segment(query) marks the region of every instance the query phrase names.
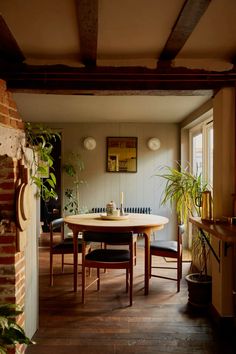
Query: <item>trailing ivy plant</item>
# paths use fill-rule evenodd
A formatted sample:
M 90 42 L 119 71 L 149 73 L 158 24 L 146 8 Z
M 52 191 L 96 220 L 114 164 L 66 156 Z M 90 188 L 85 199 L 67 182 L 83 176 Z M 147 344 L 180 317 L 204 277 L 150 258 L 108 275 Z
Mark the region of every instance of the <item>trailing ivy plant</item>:
M 8 349 L 17 344 L 23 344 L 30 345 L 35 343 L 29 339 L 26 335 L 23 328 L 16 323 L 16 317 L 22 313 L 22 309 L 18 305 L 12 304 L 0 304 L 0 354 L 8 354 Z
M 56 186 L 56 178 L 54 173 L 52 172 L 53 168 L 53 159 L 52 155 L 53 143 L 57 138 L 62 139 L 59 133 L 52 129 L 47 127 L 42 124 L 33 124 L 29 122 L 25 122 L 26 145 L 32 149 L 33 155 L 33 161 L 30 166 L 30 173 L 32 182 L 37 186 L 38 190 L 37 195 L 45 201 L 47 201 L 52 198 L 57 199 L 57 194 L 55 190 Z

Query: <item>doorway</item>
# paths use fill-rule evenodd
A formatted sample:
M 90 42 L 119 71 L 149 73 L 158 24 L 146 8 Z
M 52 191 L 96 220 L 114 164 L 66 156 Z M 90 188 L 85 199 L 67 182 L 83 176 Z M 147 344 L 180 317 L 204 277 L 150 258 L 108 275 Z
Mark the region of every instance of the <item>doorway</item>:
M 45 202 L 41 197 L 40 202 L 40 220 L 42 227 L 42 232 L 49 232 L 49 226 L 51 221 L 61 216 L 61 139 L 56 135 L 52 142 L 53 148 L 51 153 L 53 160 L 53 167 L 49 169 L 49 173 L 53 172 L 56 178 L 56 186 L 55 191 L 57 194 L 57 199 L 52 198 L 48 201 Z

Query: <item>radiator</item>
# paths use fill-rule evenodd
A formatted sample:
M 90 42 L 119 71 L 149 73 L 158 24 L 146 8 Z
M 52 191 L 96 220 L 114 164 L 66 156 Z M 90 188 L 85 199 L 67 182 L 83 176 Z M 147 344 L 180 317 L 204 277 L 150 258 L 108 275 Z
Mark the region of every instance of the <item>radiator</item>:
M 125 207 L 124 210 L 125 213 L 132 213 L 147 214 L 151 214 L 151 208 L 149 207 Z M 94 207 L 96 208 L 92 208 L 91 211 L 93 213 L 103 213 L 107 210 L 106 209 L 105 207 Z

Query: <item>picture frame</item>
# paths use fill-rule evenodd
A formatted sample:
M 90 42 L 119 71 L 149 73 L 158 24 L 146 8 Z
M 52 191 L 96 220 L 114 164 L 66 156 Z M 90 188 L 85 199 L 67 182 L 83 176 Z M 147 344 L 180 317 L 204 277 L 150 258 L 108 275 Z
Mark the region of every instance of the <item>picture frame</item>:
M 137 173 L 137 137 L 107 137 L 106 142 L 107 147 L 106 152 L 106 171 L 116 173 Z

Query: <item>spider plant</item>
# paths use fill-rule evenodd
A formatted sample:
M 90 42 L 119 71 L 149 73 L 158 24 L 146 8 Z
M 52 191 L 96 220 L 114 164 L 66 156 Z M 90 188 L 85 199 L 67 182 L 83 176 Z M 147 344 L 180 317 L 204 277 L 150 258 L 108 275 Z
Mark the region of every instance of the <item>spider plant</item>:
M 166 166 L 162 168 L 163 172 L 156 175 L 164 179 L 166 183 L 164 188 L 163 195 L 161 202 L 161 205 L 165 205 L 169 203 L 172 206 L 176 208 L 178 223 L 182 223 L 187 224 L 189 216 L 201 216 L 201 209 L 199 201 L 201 198 L 201 193 L 207 190 L 207 183 L 203 183 L 201 174 L 194 174 L 189 171 L 189 165 L 185 169 L 178 164 L 177 168 Z M 192 253 L 199 269 L 200 277 L 207 276 L 208 270 L 208 261 L 209 249 L 204 238 L 198 230 L 197 235 L 193 238 Z
M 163 169 L 164 172 L 156 175 L 166 180 L 166 182 L 161 203 L 162 205 L 166 205 L 169 201 L 172 207 L 175 203 L 175 205 L 179 223 L 186 223 L 190 215 L 192 216 L 196 215 L 201 216 L 201 210 L 199 205 L 197 201 L 201 198 L 201 193 L 207 189 L 207 184 L 203 183 L 201 174 L 197 175 L 192 174 L 189 170 L 189 167 L 183 168 L 178 164 L 178 169 L 167 166 L 166 165 Z

